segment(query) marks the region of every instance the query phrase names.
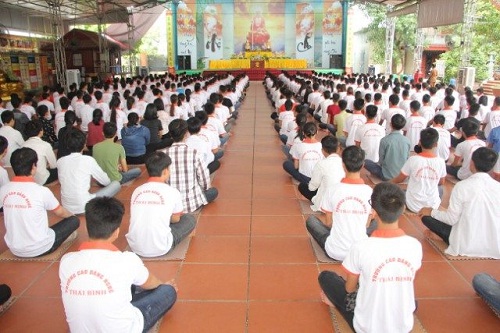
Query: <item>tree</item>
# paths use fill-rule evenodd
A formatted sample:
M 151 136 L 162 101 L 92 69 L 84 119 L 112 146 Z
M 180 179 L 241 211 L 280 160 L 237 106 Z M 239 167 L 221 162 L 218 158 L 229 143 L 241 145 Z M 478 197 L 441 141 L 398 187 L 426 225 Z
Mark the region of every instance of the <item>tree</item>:
M 369 25 L 363 30 L 367 35 L 371 48 L 371 58 L 374 63 L 383 63 L 385 59 L 386 16 L 387 10 L 387 6 L 368 3 L 359 5 L 360 8 L 371 21 Z M 417 20 L 415 13 L 403 16 L 397 17 L 396 21 L 394 38 L 393 61 L 393 70 L 395 67 L 395 72 L 401 73 L 404 69 L 404 61 L 407 50 L 413 50 L 415 46 L 415 33 Z
M 493 54 L 497 58 L 499 54 L 500 42 L 495 32 L 500 30 L 500 12 L 497 8 L 493 6 L 490 0 L 477 0 L 475 22 L 471 34 L 470 65 L 476 68 L 476 81 L 482 81 L 488 78 L 487 69 L 489 54 Z M 460 67 L 462 47 L 464 41 L 462 31 L 462 24 L 457 24 L 454 35 L 450 36 L 453 45 L 450 50 L 441 56 L 441 59 L 445 60 L 445 79 L 446 83 L 450 78 L 456 78 Z

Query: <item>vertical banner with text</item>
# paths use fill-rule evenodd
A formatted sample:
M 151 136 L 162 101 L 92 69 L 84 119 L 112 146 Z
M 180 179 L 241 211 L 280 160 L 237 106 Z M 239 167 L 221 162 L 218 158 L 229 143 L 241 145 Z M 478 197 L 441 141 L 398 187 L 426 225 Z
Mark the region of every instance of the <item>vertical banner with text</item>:
M 323 32 L 323 41 L 322 64 L 323 68 L 330 68 L 330 56 L 342 55 L 342 6 L 340 1 L 331 1 L 325 0 L 324 5 L 324 16 L 322 24 Z
M 223 59 L 223 42 L 222 31 L 223 27 L 222 20 L 222 4 L 213 4 L 206 6 L 203 12 L 204 46 L 204 54 L 206 59 L 211 60 Z
M 295 27 L 296 33 L 296 57 L 298 58 L 307 60 L 308 66 L 310 68 L 314 67 L 314 29 L 315 25 L 314 10 L 311 4 L 307 3 L 298 3 L 296 6 L 296 23 Z
M 173 23 L 172 12 L 168 10 L 164 13 L 166 13 L 166 37 L 167 43 L 166 41 L 167 47 L 167 64 L 170 68 L 174 66 L 174 56 L 175 58 L 174 49 L 173 31 L 172 26 Z
M 184 63 L 182 67 L 178 62 L 179 66 L 184 68 L 197 68 L 197 53 L 196 30 L 196 3 L 186 3 L 181 1 L 178 6 L 177 13 L 177 56 L 184 56 Z

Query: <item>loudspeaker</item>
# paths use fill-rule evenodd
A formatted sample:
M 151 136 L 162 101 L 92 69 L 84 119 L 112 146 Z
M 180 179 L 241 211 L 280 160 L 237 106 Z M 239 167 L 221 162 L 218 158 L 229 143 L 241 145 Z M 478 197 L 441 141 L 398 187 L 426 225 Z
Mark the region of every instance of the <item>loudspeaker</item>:
M 178 69 L 181 70 L 191 70 L 191 56 L 189 55 L 178 55 Z
M 340 69 L 343 68 L 343 59 L 342 55 L 330 55 L 330 68 Z

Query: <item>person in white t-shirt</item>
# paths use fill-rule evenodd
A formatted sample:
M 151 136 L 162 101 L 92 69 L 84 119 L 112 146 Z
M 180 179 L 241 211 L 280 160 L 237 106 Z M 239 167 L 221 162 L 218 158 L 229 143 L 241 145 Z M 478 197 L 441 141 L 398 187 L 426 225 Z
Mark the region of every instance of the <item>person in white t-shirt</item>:
M 420 137 L 420 132 L 427 127 L 427 122 L 424 117 L 421 116 L 419 112 L 421 106 L 418 101 L 411 101 L 409 108 L 411 114 L 406 120 L 406 124 L 403 130 L 406 136 L 410 141 L 411 147 L 410 151 L 414 151 L 414 147 L 418 144 Z
M 438 156 L 442 158 L 446 162 L 450 156 L 451 138 L 449 131 L 444 129 L 445 117 L 442 115 L 435 115 L 432 124 L 432 128 L 436 129 L 439 135 L 439 138 L 436 152 Z
M 38 159 L 36 172 L 34 176 L 35 182 L 41 185 L 49 184 L 58 179 L 56 157 L 51 145 L 47 142 L 42 140 L 43 132 L 43 123 L 39 120 L 34 120 L 27 123 L 25 129 L 26 134 L 29 139 L 23 144 L 23 147 L 31 148 L 37 153 Z
M 387 135 L 392 132 L 391 121 L 392 117 L 396 114 L 400 114 L 401 115 L 406 119 L 406 112 L 398 107 L 399 101 L 399 96 L 395 94 L 393 94 L 389 96 L 389 108 L 383 111 L 381 117 L 379 124 L 383 126 L 385 124 L 386 131 L 386 135 Z
M 426 123 L 430 122 L 433 118 L 435 115 L 435 108 L 433 108 L 431 104 L 430 96 L 429 94 L 425 94 L 422 99 L 422 107 L 420 111 L 420 115 L 426 119 Z
M 342 265 L 346 272 L 346 279 L 331 271 L 324 271 L 320 273 L 318 279 L 322 292 L 322 299 L 327 305 L 336 307 L 355 332 L 409 332 L 413 329 L 414 320 L 413 313 L 416 308 L 414 289 L 414 283 L 416 272 L 420 269 L 422 262 L 422 244 L 416 239 L 406 235 L 404 231 L 399 228 L 398 221 L 404 210 L 405 204 L 405 196 L 402 190 L 396 185 L 386 182 L 375 185 L 371 198 L 372 213 L 377 221 L 377 228 L 370 237 L 355 243 L 351 248 Z
M 54 252 L 79 226 L 79 219 L 58 203 L 53 193 L 47 188 L 35 183 L 33 176 L 36 172 L 38 159 L 36 152 L 30 148 L 20 148 L 13 153 L 11 158 L 12 166 L 15 176 L 11 181 L 0 188 L 0 205 L 3 206 L 6 232 L 5 237 L 5 242 L 13 254 L 19 257 L 36 257 Z M 51 211 L 55 215 L 63 220 L 49 227 L 47 211 Z
M 447 173 L 462 181 L 472 175 L 472 172 L 470 168 L 471 156 L 476 149 L 487 146 L 485 142 L 477 138 L 477 134 L 479 130 L 479 126 L 476 122 L 470 121 L 466 121 L 462 127 L 462 134 L 466 137 L 465 141 L 457 145 L 454 153 L 455 157 L 452 164 L 447 166 Z
M 22 135 L 19 131 L 14 128 L 15 124 L 14 114 L 11 110 L 6 110 L 0 115 L 3 125 L 0 129 L 0 135 L 6 138 L 8 143 L 8 147 L 7 152 L 3 158 L 2 163 L 6 166 L 10 166 L 10 158 L 12 153 L 16 150 L 23 146 L 24 142 L 25 142 Z
M 353 104 L 353 109 L 354 107 L 353 113 L 346 118 L 344 129 L 344 134 L 346 137 L 346 145 L 347 147 L 355 145 L 356 132 L 360 127 L 366 123 L 366 118 L 363 113 L 364 107 L 364 99 L 356 99 Z
M 6 138 L 0 135 L 0 161 L 2 160 L 7 153 L 8 147 L 8 142 Z M 0 163 L 0 188 L 7 184 L 10 180 L 8 174 L 8 173 Z
M 472 154 L 470 165 L 472 175 L 456 184 L 452 191 L 448 208 L 444 210 L 440 210 L 429 207 L 422 208 L 419 213 L 423 223 L 428 229 L 425 234 L 428 238 L 441 239 L 450 245 L 444 252 L 450 255 L 459 256 L 487 257 L 496 259 L 500 259 L 500 225 L 498 221 L 500 214 L 500 206 L 497 201 L 500 196 L 500 183 L 496 181 L 488 174 L 494 167 L 498 159 L 498 154 L 490 148 L 482 147 L 475 150 Z
M 126 236 L 128 243 L 134 252 L 144 257 L 157 257 L 167 253 L 189 235 L 196 225 L 196 218 L 190 214 L 183 214 L 184 209 L 180 192 L 166 183 L 170 175 L 169 167 L 172 161 L 165 153 L 158 151 L 151 154 L 146 160 L 146 166 L 149 176 L 148 181 L 134 190 L 131 199 L 131 214 L 129 231 Z
M 107 174 L 101 168 L 93 157 L 84 155 L 82 153 L 85 146 L 86 139 L 85 134 L 81 131 L 76 129 L 66 133 L 67 147 L 71 154 L 60 158 L 57 162 L 58 175 L 61 186 L 61 200 L 64 206 L 74 214 L 80 214 L 84 212 L 85 204 L 91 199 L 97 196 L 113 196 L 118 193 L 121 188 L 119 181 L 111 181 Z M 92 177 L 103 187 L 94 193 L 89 193 Z
M 163 282 L 145 267 L 141 259 L 132 252 L 122 252 L 112 243 L 118 238 L 121 223 L 125 210 L 124 205 L 114 198 L 103 197 L 90 200 L 86 205 L 85 211 L 86 223 L 89 240 L 81 244 L 78 251 L 68 253 L 62 257 L 59 269 L 59 276 L 63 303 L 67 322 L 71 332 L 107 332 L 111 333 L 132 332 L 146 332 L 155 325 L 174 304 L 177 298 L 177 288 L 174 281 Z
M 221 147 L 228 141 L 230 134 L 226 131 L 222 122 L 215 114 L 215 106 L 213 103 L 207 102 L 204 107 L 206 113 L 208 117 L 206 127 L 212 131 L 219 136 L 221 143 Z
M 209 144 L 214 155 L 214 160 L 218 160 L 222 158 L 224 154 L 224 150 L 221 146 L 221 141 L 218 135 L 213 131 L 207 128 L 208 117 L 205 111 L 196 111 L 194 116 L 201 121 L 201 128 L 199 134 L 200 138 L 209 143 Z
M 420 135 L 419 146 L 422 151 L 416 155 L 410 156 L 404 165 L 399 175 L 392 180 L 393 183 L 398 184 L 409 178 L 406 194 L 406 204 L 409 210 L 418 214 L 421 208 L 429 206 L 438 209 L 441 203 L 441 197 L 443 192 L 442 187 L 445 181 L 446 173 L 446 165 L 443 159 L 437 156 L 435 153 L 439 138 L 438 132 L 433 128 L 428 128 L 421 131 Z
M 289 152 L 293 159 L 293 161 L 287 160 L 283 163 L 283 169 L 297 181 L 300 183 L 306 183 L 308 184 L 312 175 L 313 169 L 317 162 L 318 162 L 324 158 L 321 149 L 321 143 L 316 139 L 317 129 L 316 123 L 308 122 L 301 129 L 304 136 L 304 140 L 293 145 Z
M 369 200 L 372 192 L 372 188 L 364 183 L 360 173 L 365 157 L 364 151 L 360 147 L 354 146 L 349 146 L 342 153 L 342 164 L 346 173 L 346 177 L 341 180 L 341 182 L 332 187 L 328 188 L 320 204 L 321 209 L 325 214 L 324 222 L 312 214 L 306 221 L 306 227 L 311 235 L 324 250 L 327 255 L 336 260 L 343 260 L 349 251 L 350 247 L 355 243 L 368 237 L 366 234 L 371 232 L 367 229 L 371 223 Z M 374 228 L 373 224 L 370 229 Z
M 213 154 L 212 150 L 212 146 L 209 141 L 205 140 L 205 137 L 199 135 L 202 125 L 201 120 L 195 117 L 192 117 L 187 120 L 188 130 L 190 135 L 185 142 L 189 147 L 196 150 L 202 157 L 204 163 L 208 169 L 211 174 L 220 168 L 220 164 L 219 160 L 215 160 L 214 152 Z
M 365 158 L 372 161 L 376 163 L 379 161 L 379 148 L 381 139 L 385 136 L 385 129 L 380 125 L 376 121 L 378 110 L 377 106 L 373 105 L 367 105 L 365 114 L 367 118 L 366 123 L 357 129 L 355 137 L 355 144 L 360 147 L 364 150 L 366 155 Z
M 300 183 L 298 187 L 299 192 L 305 197 L 312 202 L 311 209 L 314 211 L 320 211 L 320 205 L 326 192 L 341 181 L 345 176 L 345 172 L 342 165 L 342 160 L 339 155 L 340 149 L 338 138 L 327 134 L 321 141 L 323 154 L 325 158 L 318 162 L 315 166 L 309 184 L 304 183 Z
M 438 114 L 442 114 L 445 118 L 446 119 L 444 127 L 447 131 L 455 127 L 455 123 L 457 118 L 457 113 L 453 106 L 455 99 L 453 96 L 449 95 L 444 98 L 444 108 L 436 113 Z

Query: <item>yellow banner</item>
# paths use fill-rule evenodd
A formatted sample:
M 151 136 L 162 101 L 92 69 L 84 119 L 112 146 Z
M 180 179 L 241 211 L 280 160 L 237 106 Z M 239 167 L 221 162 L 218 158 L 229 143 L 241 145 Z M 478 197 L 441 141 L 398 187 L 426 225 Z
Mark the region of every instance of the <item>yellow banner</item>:
M 167 50 L 167 63 L 169 67 L 175 66 L 174 65 L 174 40 L 172 24 L 173 20 L 172 16 L 172 12 L 167 10 L 166 13 L 166 28 Z

